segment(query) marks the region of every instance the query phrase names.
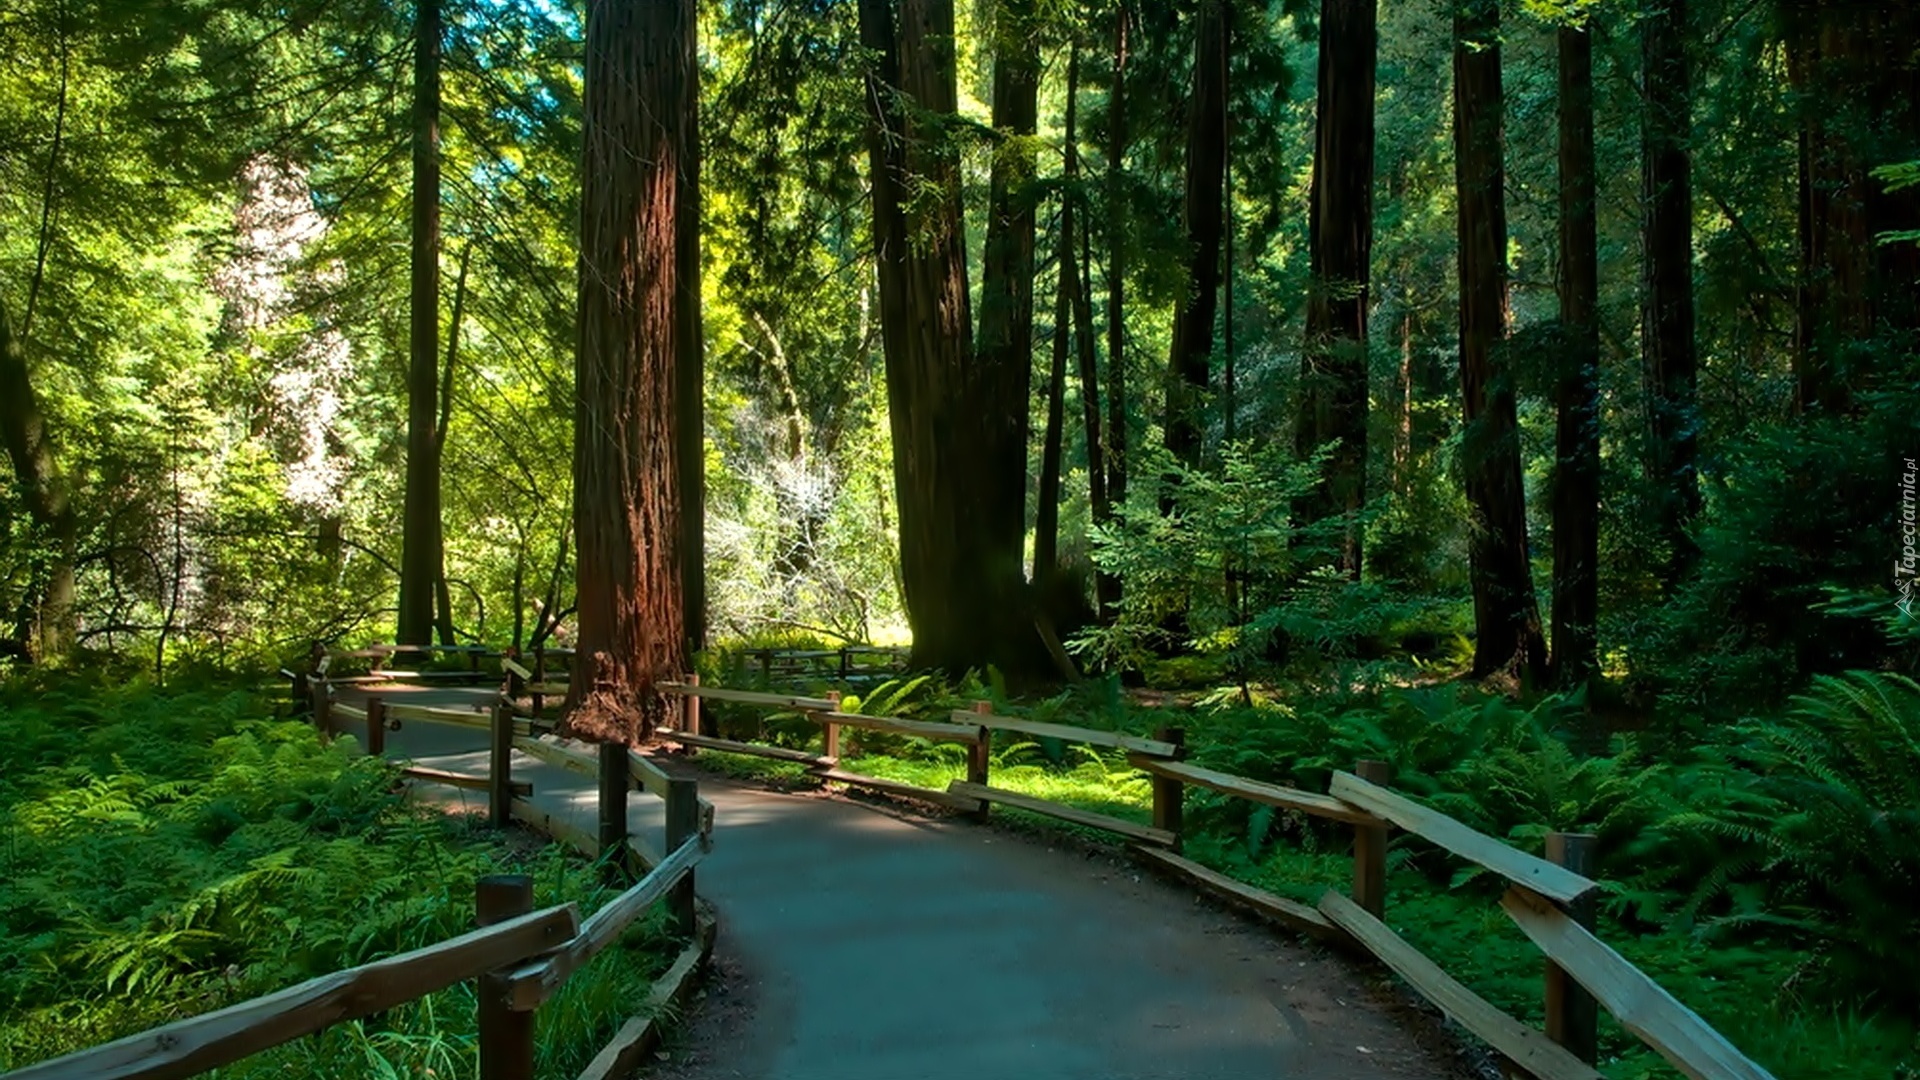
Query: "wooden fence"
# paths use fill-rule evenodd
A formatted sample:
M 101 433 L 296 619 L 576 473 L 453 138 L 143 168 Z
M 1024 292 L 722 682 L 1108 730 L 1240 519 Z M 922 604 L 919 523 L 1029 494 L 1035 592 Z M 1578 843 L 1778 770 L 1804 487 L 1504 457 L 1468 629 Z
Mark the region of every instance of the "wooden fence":
M 1597 1080 L 1597 1007 L 1604 1007 L 1629 1031 L 1694 1080 L 1773 1080 L 1713 1029 L 1592 933 L 1597 883 L 1587 877 L 1592 836 L 1550 833 L 1543 860 L 1390 790 L 1390 768 L 1382 761 L 1359 761 L 1353 772 L 1336 773 L 1326 794 L 1252 780 L 1187 763 L 1183 729 L 1164 727 L 1149 737 L 995 715 L 985 701 L 937 722 L 839 713 L 836 700 L 703 686 L 692 678 L 660 688 L 685 700 L 679 725 L 658 732 L 663 739 L 697 747 L 799 762 L 820 778 L 954 808 L 984 821 L 992 804 L 1010 806 L 1125 836 L 1137 858 L 1177 878 L 1294 929 L 1372 955 L 1449 1017 L 1493 1048 L 1511 1071 L 1548 1080 Z M 1387 844 L 1397 828 L 1505 879 L 1509 886 L 1500 906 L 1544 956 L 1545 1031 L 1522 1024 L 1456 980 L 1385 925 Z M 1339 823 L 1354 830 L 1351 896 L 1330 888 L 1313 907 L 1234 880 L 1179 855 L 1185 790 L 1193 786 Z M 1145 825 L 994 787 L 989 778 L 991 738 L 995 730 L 1117 750 L 1152 780 L 1152 825 Z M 840 768 L 840 735 L 850 727 L 959 743 L 968 748 L 967 776 L 941 790 L 851 773 Z M 703 725 L 700 700 L 740 703 L 796 712 L 821 726 L 822 753 L 717 737 Z
M 625 746 L 576 744 L 535 734 L 503 701 L 486 714 L 385 703 L 374 697 L 361 709 L 332 700 L 323 663 L 307 695 L 323 737 L 332 737 L 336 720 L 351 718 L 368 723 L 368 752 L 378 753 L 384 730 L 405 720 L 482 728 L 490 732 L 490 771 L 484 776 L 410 767 L 404 771 L 419 778 L 488 791 L 490 823 L 499 827 L 515 819 L 595 859 L 617 851 L 610 863 L 642 872 L 638 880 L 584 921 L 574 902 L 534 911 L 531 877 L 516 874 L 482 878 L 476 888 L 477 929 L 448 941 L 314 979 L 290 988 L 5 1074 L 5 1080 L 163 1080 L 200 1074 L 337 1024 L 371 1016 L 467 980 L 477 983 L 480 1076 L 485 1080 L 533 1080 L 536 1009 L 658 900 L 669 900 L 678 931 L 689 942 L 629 1020 L 580 1075 L 580 1080 L 610 1080 L 628 1075 L 652 1050 L 661 1035 L 655 1019 L 665 1006 L 682 998 L 713 946 L 715 922 L 696 899 L 694 869 L 711 849 L 714 815 L 693 779 L 670 776 Z M 598 783 L 597 831 L 588 831 L 540 810 L 529 801 L 532 786 L 511 778 L 513 749 L 594 776 Z M 635 786 L 665 801 L 665 854 L 657 853 L 628 830 L 627 797 Z

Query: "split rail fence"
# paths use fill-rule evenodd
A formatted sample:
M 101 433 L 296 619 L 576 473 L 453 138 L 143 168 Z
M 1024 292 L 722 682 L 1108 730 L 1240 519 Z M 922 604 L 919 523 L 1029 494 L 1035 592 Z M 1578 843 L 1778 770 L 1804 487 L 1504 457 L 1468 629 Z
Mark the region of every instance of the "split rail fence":
M 328 738 L 342 719 L 366 721 L 369 753 L 380 753 L 386 729 L 407 721 L 485 728 L 490 734 L 490 769 L 485 776 L 411 767 L 404 771 L 421 779 L 488 791 L 490 824 L 522 823 L 586 855 L 638 873 L 638 880 L 585 919 L 574 902 L 534 911 L 532 878 L 521 874 L 483 877 L 476 886 L 476 930 L 434 945 L 313 979 L 286 989 L 4 1074 L 6 1080 L 163 1080 L 194 1076 L 336 1025 L 376 1014 L 469 980 L 476 982 L 479 1067 L 482 1080 L 533 1080 L 535 1059 L 534 1024 L 538 1008 L 657 902 L 668 900 L 678 934 L 688 942 L 629 1019 L 580 1074 L 580 1080 L 609 1080 L 626 1076 L 653 1051 L 661 1035 L 657 1020 L 666 1007 L 682 999 L 714 945 L 715 919 L 695 895 L 695 868 L 712 848 L 713 810 L 691 778 L 673 777 L 625 746 L 578 744 L 535 734 L 504 700 L 486 714 L 386 703 L 374 696 L 361 708 L 334 701 L 323 656 L 296 698 L 310 703 L 314 722 Z M 533 805 L 530 784 L 512 779 L 511 764 L 515 748 L 546 762 L 594 776 L 598 782 L 597 832 L 592 833 Z M 628 829 L 628 794 L 634 786 L 665 801 L 665 854 L 658 853 Z
M 691 677 L 659 688 L 685 700 L 678 726 L 659 730 L 659 737 L 686 746 L 798 762 L 819 778 L 951 808 L 983 821 L 996 803 L 1114 833 L 1131 840 L 1131 851 L 1147 864 L 1295 930 L 1372 955 L 1447 1016 L 1490 1046 L 1511 1072 L 1552 1080 L 1597 1080 L 1597 1008 L 1604 1007 L 1630 1032 L 1694 1080 L 1772 1080 L 1772 1076 L 1593 933 L 1598 884 L 1588 877 L 1593 837 L 1584 834 L 1550 833 L 1543 860 L 1390 790 L 1391 770 L 1385 762 L 1362 760 L 1353 771 L 1336 773 L 1326 794 L 1257 781 L 1188 763 L 1183 728 L 1161 728 L 1150 737 L 994 715 L 988 701 L 936 721 L 844 714 L 835 699 L 702 686 Z M 1544 1031 L 1520 1022 L 1450 976 L 1385 924 L 1388 839 L 1396 828 L 1502 877 L 1509 885 L 1499 905 L 1544 956 Z M 1186 788 L 1200 787 L 1353 828 L 1351 896 L 1329 888 L 1312 907 L 1232 879 L 1179 855 Z M 1146 825 L 991 786 L 991 738 L 996 731 L 1117 750 L 1152 780 L 1151 824 Z M 936 789 L 848 772 L 840 764 L 841 736 L 850 727 L 961 744 L 967 748 L 967 776 Z M 795 712 L 821 726 L 821 753 L 720 737 L 706 729 L 699 703 L 705 699 Z

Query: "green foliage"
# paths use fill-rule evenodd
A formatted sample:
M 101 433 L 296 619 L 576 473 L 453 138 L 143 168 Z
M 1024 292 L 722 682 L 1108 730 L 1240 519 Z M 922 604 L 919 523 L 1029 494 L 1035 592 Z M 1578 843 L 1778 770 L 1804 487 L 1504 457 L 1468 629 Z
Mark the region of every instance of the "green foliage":
M 0 686 L 0 871 L 9 883 L 0 904 L 0 1069 L 15 1067 L 210 1010 L 319 975 L 457 936 L 471 928 L 474 880 L 487 872 L 525 872 L 535 876 L 538 905 L 578 899 L 588 909 L 612 896 L 596 871 L 554 849 L 518 855 L 467 823 L 402 801 L 390 765 L 354 754 L 350 739 L 322 746 L 310 725 L 257 719 L 260 704 L 248 694 L 203 691 L 161 695 L 139 684 L 108 690 L 72 682 L 40 687 Z M 467 1074 L 475 1067 L 472 988 L 459 987 L 248 1060 L 222 1075 L 406 1076 Z M 663 922 L 648 919 L 629 942 L 581 972 L 541 1015 L 542 1075 L 573 1075 L 641 996 L 660 962 Z

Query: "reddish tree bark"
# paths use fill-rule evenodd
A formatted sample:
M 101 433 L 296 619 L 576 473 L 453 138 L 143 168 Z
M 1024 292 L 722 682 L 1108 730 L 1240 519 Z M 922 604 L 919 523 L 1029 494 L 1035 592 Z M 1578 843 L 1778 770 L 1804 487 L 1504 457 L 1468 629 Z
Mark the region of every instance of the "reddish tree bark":
M 1544 663 L 1544 646 L 1530 572 L 1514 388 L 1509 374 L 1500 368 L 1495 349 L 1507 336 L 1508 320 L 1502 112 L 1503 92 L 1499 38 L 1499 0 L 1463 0 L 1455 11 L 1453 67 L 1458 249 L 1460 372 L 1466 431 L 1462 453 L 1466 496 L 1473 515 L 1469 548 L 1476 631 L 1474 674 L 1481 677 L 1502 670 L 1533 672 Z
M 23 637 L 35 661 L 57 663 L 67 658 L 75 646 L 77 633 L 75 564 L 76 558 L 76 521 L 50 433 L 32 384 L 22 342 L 14 337 L 6 308 L 0 304 L 0 433 L 26 509 L 48 546 L 42 565 L 34 624 Z
M 1581 25 L 1558 28 L 1558 135 L 1560 275 L 1558 283 L 1561 328 L 1565 339 L 1556 386 L 1556 466 L 1553 485 L 1552 671 L 1558 685 L 1575 686 L 1587 680 L 1595 669 L 1599 504 L 1598 321 L 1596 178 L 1591 32 Z
M 1698 419 L 1692 263 L 1692 207 L 1690 153 L 1690 69 L 1685 50 L 1687 0 L 1664 0 L 1663 5 L 1647 12 L 1641 22 L 1645 108 L 1643 123 L 1643 304 L 1641 340 L 1650 426 L 1650 481 L 1657 495 L 1657 527 L 1672 554 L 1664 572 L 1671 583 L 1692 563 L 1695 550 L 1688 530 L 1701 505 L 1696 468 Z
M 1024 439 L 1017 452 L 1002 444 L 1016 428 L 1004 415 L 1003 380 L 976 365 L 972 344 L 957 153 L 941 124 L 957 105 L 952 0 L 899 0 L 859 0 L 862 43 L 876 59 L 867 81 L 873 226 L 899 520 L 902 589 L 914 638 L 912 660 L 919 667 L 960 671 L 992 663 L 1011 673 L 1028 671 L 1038 653 L 1023 569 L 1023 514 L 1005 515 L 1007 488 L 1024 492 Z M 1024 387 L 1017 407 L 1025 413 Z
M 1172 347 L 1166 381 L 1165 444 L 1177 459 L 1190 466 L 1199 465 L 1217 312 L 1223 227 L 1227 70 L 1229 55 L 1228 15 L 1224 0 L 1202 0 L 1195 21 L 1195 57 L 1188 123 L 1184 215 L 1190 262 L 1174 321 Z
M 1323 0 L 1321 7 L 1315 149 L 1310 199 L 1310 290 L 1296 447 L 1303 458 L 1328 443 L 1335 444 L 1323 483 L 1304 503 L 1306 521 L 1359 512 L 1365 501 L 1368 398 L 1367 331 L 1372 223 L 1375 63 L 1377 36 L 1374 0 Z M 1361 574 L 1362 542 L 1358 525 L 1344 531 L 1338 558 L 1339 568 L 1357 581 Z
M 591 0 L 587 20 L 574 475 L 576 517 L 579 668 L 570 686 L 563 729 L 610 742 L 649 737 L 665 708 L 654 683 L 678 676 L 686 667 L 682 438 L 679 428 L 684 371 L 700 350 L 697 252 L 685 250 L 697 243 L 695 6 L 692 0 Z

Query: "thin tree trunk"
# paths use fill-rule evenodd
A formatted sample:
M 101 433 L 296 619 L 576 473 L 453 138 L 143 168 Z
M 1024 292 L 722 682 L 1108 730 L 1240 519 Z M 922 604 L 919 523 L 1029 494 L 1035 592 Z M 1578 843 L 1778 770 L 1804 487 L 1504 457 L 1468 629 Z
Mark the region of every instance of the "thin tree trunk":
M 1309 521 L 1358 512 L 1365 503 L 1368 411 L 1367 321 L 1370 304 L 1375 73 L 1377 34 L 1375 0 L 1323 0 L 1321 7 L 1316 139 L 1310 200 L 1310 288 L 1296 448 L 1302 458 L 1332 442 L 1324 481 L 1305 502 L 1302 518 Z M 1355 581 L 1361 576 L 1362 538 L 1357 523 L 1344 530 L 1337 557 L 1338 567 Z
M 1508 320 L 1502 113 L 1503 97 L 1498 0 L 1464 0 L 1455 11 L 1453 68 L 1458 247 L 1460 374 L 1466 427 L 1462 450 L 1466 497 L 1473 516 L 1469 548 L 1476 630 L 1475 677 L 1505 670 L 1536 675 L 1546 658 L 1530 573 L 1514 387 L 1510 375 L 1499 366 L 1496 351 L 1506 336 Z
M 705 531 L 704 331 L 702 314 L 700 140 L 697 46 L 697 5 L 690 0 L 672 0 L 671 7 L 683 8 L 684 24 L 672 28 L 685 37 L 672 63 L 685 65 L 675 89 L 684 96 L 672 102 L 673 113 L 666 125 L 678 124 L 673 152 L 679 164 L 674 222 L 677 263 L 674 272 L 678 287 L 674 309 L 675 326 L 674 383 L 676 454 L 674 481 L 678 488 L 678 559 L 683 657 L 676 677 L 706 645 L 708 632 Z M 661 0 L 652 0 L 657 6 L 669 6 Z
M 700 349 L 698 277 L 689 279 L 690 254 L 683 249 L 694 240 L 697 73 L 694 0 L 634 4 L 618 0 L 591 0 L 587 16 L 574 474 L 579 667 L 568 691 L 564 729 L 611 741 L 650 737 L 665 708 L 654 683 L 683 673 L 687 660 L 683 450 L 684 370 Z
M 1172 347 L 1166 381 L 1165 445 L 1177 460 L 1193 468 L 1200 464 L 1219 289 L 1225 159 L 1226 86 L 1229 39 L 1225 0 L 1202 0 L 1195 21 L 1195 57 L 1187 143 L 1184 220 L 1190 260 L 1174 319 Z
M 1112 517 L 1112 502 L 1107 484 L 1108 468 L 1102 429 L 1101 399 L 1091 296 L 1090 227 L 1080 227 L 1076 213 L 1069 226 L 1066 214 L 1081 196 L 1081 173 L 1077 130 L 1078 44 L 1070 51 L 1064 138 L 1068 195 L 1063 210 L 1063 259 L 1075 240 L 1078 244 L 1079 261 L 1071 277 L 1069 303 L 1072 313 L 1087 458 L 1090 513 L 1095 524 L 1106 525 Z M 1095 571 L 1096 609 L 1106 612 L 1118 599 L 1118 579 L 1108 573 Z
M 435 595 L 443 567 L 435 392 L 439 375 L 438 320 L 440 196 L 439 129 L 441 25 L 440 0 L 415 0 L 412 211 L 407 467 L 404 503 L 401 572 L 396 639 L 401 644 L 427 645 L 433 632 Z
M 1600 454 L 1598 399 L 1598 260 L 1591 30 L 1583 26 L 1562 25 L 1558 30 L 1559 123 L 1558 148 L 1560 271 L 1559 290 L 1560 320 L 1565 340 L 1556 387 L 1556 466 L 1553 485 L 1552 671 L 1556 684 L 1570 688 L 1585 682 L 1595 671 L 1596 645 Z
M 1413 390 L 1413 313 L 1408 309 L 1399 320 L 1399 362 L 1395 393 L 1395 436 L 1393 450 L 1393 472 L 1395 491 L 1404 496 L 1410 494 L 1411 446 Z
M 27 301 L 20 332 L 21 348 L 31 336 L 54 232 L 59 191 L 58 172 L 62 156 L 70 94 L 71 50 L 66 8 L 62 3 L 59 14 L 60 76 L 52 136 L 42 191 L 41 211 L 35 251 L 35 264 L 29 283 Z
M 442 367 L 438 405 L 438 420 L 435 428 L 433 450 L 435 476 L 441 475 L 445 448 L 450 430 L 453 397 L 462 323 L 464 317 L 468 275 L 474 246 L 470 240 L 462 249 L 456 280 L 449 327 L 445 361 Z M 436 612 L 435 625 L 439 643 L 452 646 L 458 642 L 451 609 L 450 589 L 444 570 L 444 522 L 436 517 L 436 538 L 434 546 L 442 552 L 442 567 L 435 581 Z
M 1048 597 L 1057 572 L 1059 503 L 1061 487 L 1063 428 L 1063 401 L 1072 295 L 1075 290 L 1074 256 L 1072 249 L 1072 194 L 1063 192 L 1061 208 L 1056 297 L 1047 384 L 1047 407 L 1037 488 L 1034 527 L 1032 580 L 1040 597 Z
M 1643 126 L 1643 327 L 1641 337 L 1651 433 L 1650 479 L 1658 498 L 1658 529 L 1672 554 L 1664 569 L 1670 586 L 1691 564 L 1695 549 L 1688 531 L 1701 503 L 1696 471 L 1698 417 L 1692 269 L 1692 207 L 1690 161 L 1690 78 L 1684 43 L 1688 24 L 1686 0 L 1663 0 L 1664 6 L 1648 12 L 1641 21 L 1645 107 Z
M 1125 162 L 1128 144 L 1127 94 L 1131 10 L 1125 0 L 1117 0 L 1114 9 L 1113 65 L 1108 113 L 1107 172 L 1107 228 L 1106 305 L 1108 348 L 1108 381 L 1105 455 L 1108 469 L 1106 493 L 1109 507 L 1125 504 L 1128 480 L 1127 354 L 1125 344 L 1125 275 L 1128 220 L 1125 195 Z M 1108 573 L 1096 587 L 1100 593 L 1103 616 L 1111 613 L 1120 600 L 1122 585 L 1118 578 Z
M 1035 254 L 1035 154 L 1031 136 L 1036 131 L 1039 66 L 1033 0 L 999 0 L 994 4 L 992 124 L 999 139 L 990 166 L 988 216 L 982 265 L 981 300 L 973 382 L 978 396 L 973 406 L 987 436 L 982 452 L 988 474 L 981 492 L 988 536 L 1024 536 L 1029 399 L 1032 373 L 1033 289 Z M 1035 582 L 1054 565 L 1039 561 L 1036 545 Z M 995 482 L 991 478 L 1020 476 L 1019 484 Z

